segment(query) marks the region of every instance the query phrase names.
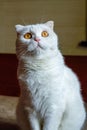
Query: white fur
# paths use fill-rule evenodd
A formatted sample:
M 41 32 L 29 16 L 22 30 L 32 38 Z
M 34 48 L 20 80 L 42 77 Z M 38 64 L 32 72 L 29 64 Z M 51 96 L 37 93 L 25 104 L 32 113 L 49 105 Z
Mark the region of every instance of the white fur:
M 81 130 L 82 127 L 85 119 L 85 111 L 83 103 L 80 92 L 80 84 L 77 77 L 76 76 L 64 63 L 63 57 L 62 56 L 60 52 L 57 48 L 58 43 L 57 36 L 54 32 L 53 29 L 53 23 L 54 22 L 50 21 L 49 22 L 42 24 L 30 25 L 24 26 L 20 25 L 16 25 L 16 30 L 19 35 L 18 36 L 16 44 L 17 56 L 19 61 L 18 70 L 18 78 L 21 90 L 21 93 L 17 109 L 17 117 L 18 123 L 22 129 L 23 130 L 30 130 L 28 129 L 37 130 Z M 23 35 L 27 32 L 32 32 L 32 39 L 24 39 Z M 48 30 L 49 36 L 45 38 L 41 36 L 41 32 L 46 30 L 47 32 Z M 33 39 L 37 37 L 37 38 L 40 38 L 40 42 L 38 43 Z

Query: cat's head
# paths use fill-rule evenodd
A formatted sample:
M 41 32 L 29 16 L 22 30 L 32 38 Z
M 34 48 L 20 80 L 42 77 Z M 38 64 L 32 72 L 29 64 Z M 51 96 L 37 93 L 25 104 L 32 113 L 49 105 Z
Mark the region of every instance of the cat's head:
M 30 25 L 22 26 L 24 25 L 17 25 L 15 26 L 17 34 L 16 50 L 17 55 L 19 56 L 23 56 L 32 55 L 39 56 L 43 55 L 43 56 L 47 54 L 45 53 L 51 53 L 56 50 L 57 50 L 57 36 L 54 31 L 53 29 L 54 25 L 54 22 L 52 21 L 48 21 L 48 22 L 40 24 Z

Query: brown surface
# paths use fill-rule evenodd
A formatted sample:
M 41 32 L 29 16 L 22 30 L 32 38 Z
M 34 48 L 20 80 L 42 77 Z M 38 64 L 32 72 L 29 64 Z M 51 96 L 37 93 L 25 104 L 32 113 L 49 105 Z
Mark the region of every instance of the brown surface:
M 18 101 L 18 97 L 4 96 L 0 96 L 0 122 L 14 124 L 16 124 L 16 108 Z
M 19 94 L 19 88 L 17 80 L 16 76 L 17 78 L 17 62 L 16 55 L 10 54 L 0 54 L 0 95 L 5 95 L 14 96 L 18 96 Z
M 65 56 L 65 60 L 67 65 L 71 68 L 72 68 L 72 69 L 77 75 L 79 79 L 81 84 L 82 94 L 85 101 L 87 102 L 87 56 Z

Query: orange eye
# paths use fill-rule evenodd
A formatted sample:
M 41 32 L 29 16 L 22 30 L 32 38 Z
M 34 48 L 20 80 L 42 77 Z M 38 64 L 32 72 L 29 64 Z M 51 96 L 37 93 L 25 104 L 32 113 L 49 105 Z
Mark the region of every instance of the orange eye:
M 31 39 L 32 38 L 32 34 L 30 33 L 26 33 L 24 36 L 25 39 Z
M 43 31 L 41 35 L 43 36 L 41 37 L 48 37 L 48 35 L 49 35 L 47 31 Z

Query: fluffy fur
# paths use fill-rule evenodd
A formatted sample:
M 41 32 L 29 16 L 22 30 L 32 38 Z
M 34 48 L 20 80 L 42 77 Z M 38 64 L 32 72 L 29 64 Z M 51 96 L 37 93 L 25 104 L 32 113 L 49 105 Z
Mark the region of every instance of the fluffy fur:
M 54 24 L 53 21 L 48 21 L 48 22 L 40 24 L 23 26 L 24 25 L 16 25 L 17 38 L 16 45 L 16 53 L 19 61 L 17 74 L 20 86 L 21 92 L 18 105 L 17 108 L 17 117 L 18 123 L 20 126 L 22 130 L 30 130 L 28 129 L 37 130 L 81 130 L 82 127 L 85 119 L 85 111 L 82 99 L 80 92 L 80 84 L 77 77 L 72 70 L 67 67 L 64 62 L 64 60 L 57 46 L 58 46 L 58 39 L 53 29 Z M 27 39 L 23 36 L 27 33 L 31 33 L 32 35 L 31 39 Z M 48 33 L 48 36 L 44 37 L 41 35 L 44 30 Z M 39 41 L 35 40 L 39 38 Z

